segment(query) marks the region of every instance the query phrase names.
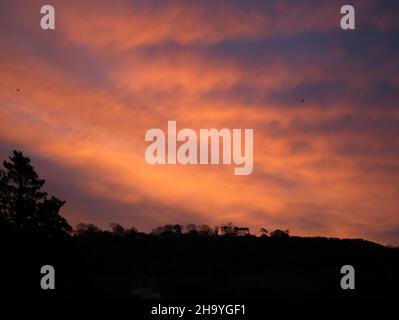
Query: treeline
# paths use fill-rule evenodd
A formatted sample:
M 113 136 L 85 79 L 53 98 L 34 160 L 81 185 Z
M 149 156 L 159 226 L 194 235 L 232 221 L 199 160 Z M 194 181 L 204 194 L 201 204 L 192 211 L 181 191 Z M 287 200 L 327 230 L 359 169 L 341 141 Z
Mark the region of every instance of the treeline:
M 19 151 L 14 151 L 9 160 L 3 162 L 4 169 L 0 169 L 0 230 L 3 234 L 9 231 L 43 235 L 48 237 L 73 236 L 101 236 L 128 237 L 133 238 L 149 236 L 163 238 L 171 238 L 187 236 L 210 237 L 222 236 L 227 237 L 248 237 L 253 236 L 248 227 L 238 226 L 228 223 L 213 227 L 205 224 L 200 225 L 190 224 L 183 226 L 179 224 L 168 224 L 157 227 L 149 234 L 142 233 L 135 228 L 126 228 L 116 223 L 111 223 L 111 231 L 105 231 L 92 224 L 81 223 L 73 230 L 65 218 L 58 213 L 65 202 L 53 196 L 48 198 L 47 193 L 42 191 L 45 181 L 40 179 L 31 164 L 29 158 Z M 261 237 L 285 238 L 289 237 L 289 231 L 277 229 L 270 233 L 264 228 L 259 229 Z
M 154 228 L 150 233 L 139 232 L 135 227 L 126 228 L 117 223 L 111 223 L 110 226 L 111 231 L 103 230 L 91 223 L 79 223 L 71 233 L 74 236 L 86 237 L 91 236 L 111 236 L 119 238 L 135 238 L 151 236 L 151 237 L 166 238 L 191 237 L 255 237 L 256 235 L 250 233 L 250 229 L 247 227 L 243 227 L 235 226 L 230 222 L 213 228 L 206 224 L 197 225 L 192 223 L 185 226 L 178 224 L 168 224 Z M 283 230 L 277 229 L 269 233 L 267 229 L 263 228 L 259 228 L 260 237 L 285 238 L 289 238 L 289 230 Z

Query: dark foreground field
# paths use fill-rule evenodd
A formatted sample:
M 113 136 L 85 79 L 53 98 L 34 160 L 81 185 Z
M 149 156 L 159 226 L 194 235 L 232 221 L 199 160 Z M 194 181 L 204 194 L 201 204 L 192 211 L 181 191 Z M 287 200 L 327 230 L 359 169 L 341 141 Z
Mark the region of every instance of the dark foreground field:
M 89 299 L 176 300 L 227 299 L 233 300 L 288 299 L 394 299 L 398 298 L 399 278 L 399 250 L 386 247 L 367 241 L 292 237 L 280 239 L 250 236 L 236 237 L 207 237 L 184 235 L 180 237 L 166 238 L 138 233 L 129 237 L 118 237 L 108 234 L 40 240 L 36 237 L 16 234 L 2 234 L 0 239 L 2 248 L 0 294 L 2 298 Z M 55 269 L 55 290 L 42 290 L 40 286 L 41 277 L 40 270 L 42 265 L 52 265 Z M 342 290 L 340 284 L 341 277 L 340 270 L 343 265 L 352 265 L 355 269 L 355 290 Z

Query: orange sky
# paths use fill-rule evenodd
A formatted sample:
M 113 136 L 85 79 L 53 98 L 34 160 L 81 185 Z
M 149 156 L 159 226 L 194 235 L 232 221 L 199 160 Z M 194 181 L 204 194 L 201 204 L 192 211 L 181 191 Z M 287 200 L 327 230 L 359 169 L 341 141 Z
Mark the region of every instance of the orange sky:
M 0 3 L 0 155 L 3 160 L 15 149 L 20 149 L 30 156 L 40 175 L 46 179 L 49 191 L 67 202 L 61 213 L 72 223 L 91 222 L 105 228 L 112 221 L 147 231 L 163 223 L 206 223 L 211 225 L 230 222 L 251 227 L 254 233 L 260 227 L 289 229 L 296 235 L 360 237 L 385 243 L 399 244 L 399 105 L 399 48 L 397 40 L 399 32 L 398 5 L 390 1 L 352 1 L 357 13 L 357 31 L 342 31 L 339 26 L 340 1 L 112 1 L 52 1 L 56 11 L 56 31 L 40 30 L 40 1 L 17 1 L 5 0 Z M 186 166 L 178 165 L 150 166 L 144 161 L 145 131 L 151 128 L 166 128 L 168 120 L 177 120 L 177 128 L 254 128 L 254 172 L 248 176 L 233 176 L 233 166 Z

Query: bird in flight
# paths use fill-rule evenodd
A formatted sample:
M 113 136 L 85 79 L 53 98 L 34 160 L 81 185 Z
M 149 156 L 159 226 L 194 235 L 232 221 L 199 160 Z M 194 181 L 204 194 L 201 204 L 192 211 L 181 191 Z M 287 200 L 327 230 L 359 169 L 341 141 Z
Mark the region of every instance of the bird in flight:
M 20 92 L 21 88 L 17 88 L 17 92 Z
M 306 100 L 302 98 L 300 101 L 302 103 Z

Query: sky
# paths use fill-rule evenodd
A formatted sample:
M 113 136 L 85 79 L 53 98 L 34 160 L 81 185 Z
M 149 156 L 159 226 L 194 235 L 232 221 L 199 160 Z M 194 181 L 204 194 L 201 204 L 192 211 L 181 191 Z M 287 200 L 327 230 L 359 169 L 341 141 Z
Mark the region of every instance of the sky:
M 40 25 L 42 0 L 2 0 L 0 4 L 0 159 L 5 161 L 15 148 L 29 156 L 39 175 L 46 180 L 45 190 L 67 202 L 60 212 L 73 226 L 80 222 L 93 223 L 104 228 L 115 222 L 147 232 L 159 225 L 171 223 L 213 225 L 230 222 L 237 225 L 250 227 L 254 234 L 261 226 L 269 230 L 289 229 L 292 235 L 362 238 L 386 244 L 399 245 L 399 3 L 395 1 L 351 0 L 356 12 L 356 29 L 343 31 L 340 27 L 342 1 L 221 1 L 207 0 L 163 1 L 159 0 L 125 1 L 49 1 L 55 8 L 56 30 L 41 30 Z M 144 140 L 146 131 L 152 128 L 167 129 L 167 120 L 176 120 L 178 130 L 184 128 L 254 128 L 254 168 L 252 174 L 245 176 L 233 175 L 233 165 L 148 165 L 143 156 L 149 143 Z

